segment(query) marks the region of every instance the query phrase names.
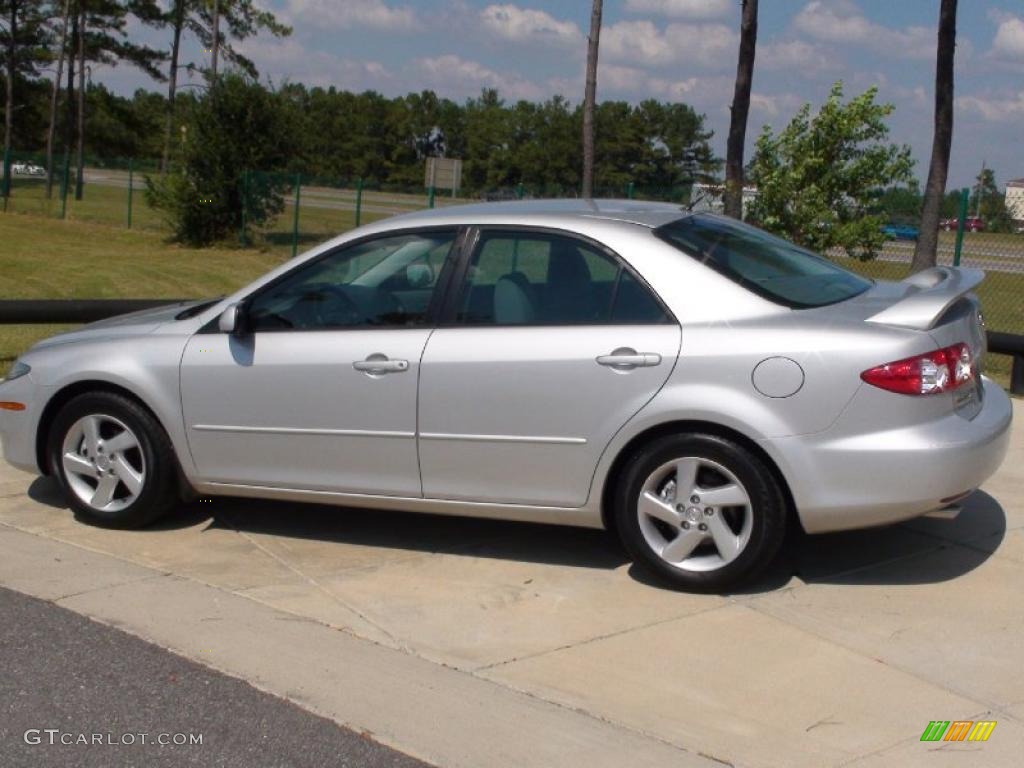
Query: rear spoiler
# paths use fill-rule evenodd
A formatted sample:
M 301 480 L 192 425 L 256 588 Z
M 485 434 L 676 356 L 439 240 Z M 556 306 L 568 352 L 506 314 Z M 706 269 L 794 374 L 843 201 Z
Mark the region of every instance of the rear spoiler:
M 937 266 L 912 275 L 900 283 L 910 288 L 907 296 L 884 310 L 868 318 L 867 322 L 904 327 L 919 330 L 929 330 L 934 327 L 945 311 L 959 299 L 981 283 L 985 275 L 982 270 L 969 268 Z

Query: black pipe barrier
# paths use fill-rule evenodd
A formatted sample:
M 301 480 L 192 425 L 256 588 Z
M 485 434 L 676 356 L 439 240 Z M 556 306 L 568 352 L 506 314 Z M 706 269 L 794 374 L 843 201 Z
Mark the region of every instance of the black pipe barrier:
M 196 299 L 114 299 L 106 300 L 0 300 L 0 324 L 81 323 L 91 322 L 122 314 L 174 304 L 183 304 Z M 1010 390 L 1013 394 L 1024 395 L 1024 335 L 999 332 L 988 332 L 988 347 L 990 352 L 1012 356 L 1012 362 Z
M 123 314 L 169 305 L 196 301 L 193 299 L 114 299 L 110 300 L 8 300 L 0 301 L 0 324 L 86 323 L 96 321 Z
M 1012 363 L 1010 383 L 1010 390 L 1012 394 L 1024 395 L 1024 335 L 999 332 L 988 332 L 988 347 L 990 352 L 1012 356 Z

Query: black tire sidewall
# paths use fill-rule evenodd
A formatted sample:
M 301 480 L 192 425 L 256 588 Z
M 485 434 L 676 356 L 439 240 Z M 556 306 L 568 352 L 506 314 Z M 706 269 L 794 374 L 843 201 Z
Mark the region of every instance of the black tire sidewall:
M 784 539 L 787 519 L 785 501 L 777 481 L 762 460 L 734 442 L 716 435 L 700 434 L 685 434 L 660 438 L 637 451 L 626 464 L 615 497 L 615 522 L 623 544 L 635 562 L 671 586 L 688 591 L 711 592 L 725 591 L 755 576 L 774 559 Z M 640 529 L 637 513 L 637 503 L 642 486 L 650 474 L 666 463 L 687 456 L 702 458 L 718 463 L 733 473 L 745 487 L 751 500 L 753 520 L 750 538 L 744 550 L 735 560 L 716 570 L 705 572 L 686 571 L 666 563 L 647 543 Z
M 163 514 L 173 505 L 175 480 L 173 451 L 162 427 L 144 408 L 128 398 L 112 393 L 101 392 L 80 395 L 72 399 L 60 410 L 51 427 L 48 444 L 48 454 L 52 471 L 64 491 L 66 498 L 76 517 L 96 526 L 115 528 L 135 528 L 148 524 Z M 145 465 L 145 477 L 142 490 L 134 502 L 122 509 L 112 512 L 95 510 L 80 500 L 68 483 L 62 460 L 63 444 L 68 431 L 74 423 L 83 417 L 91 414 L 111 416 L 123 422 L 137 436 Z

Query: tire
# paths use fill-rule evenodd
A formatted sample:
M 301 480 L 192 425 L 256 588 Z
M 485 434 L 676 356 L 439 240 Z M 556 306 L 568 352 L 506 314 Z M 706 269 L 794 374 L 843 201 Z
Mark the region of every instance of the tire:
M 627 461 L 613 497 L 613 516 L 621 541 L 635 563 L 675 589 L 698 592 L 723 592 L 752 579 L 776 557 L 787 533 L 787 506 L 783 492 L 771 471 L 758 456 L 726 438 L 708 434 L 679 434 L 660 438 L 642 447 Z M 679 478 L 683 478 L 683 488 L 678 488 Z
M 110 528 L 129 529 L 141 527 L 154 521 L 172 509 L 178 501 L 177 486 L 176 457 L 166 432 L 151 414 L 134 400 L 108 391 L 77 395 L 59 411 L 50 430 L 47 454 L 52 468 L 76 517 L 90 524 Z

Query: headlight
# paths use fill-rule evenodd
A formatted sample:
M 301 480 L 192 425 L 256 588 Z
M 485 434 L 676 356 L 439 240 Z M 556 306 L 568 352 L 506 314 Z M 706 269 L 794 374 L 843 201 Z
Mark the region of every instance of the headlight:
M 30 366 L 20 361 L 15 361 L 8 371 L 4 380 L 8 381 L 19 378 L 29 373 L 31 370 Z

